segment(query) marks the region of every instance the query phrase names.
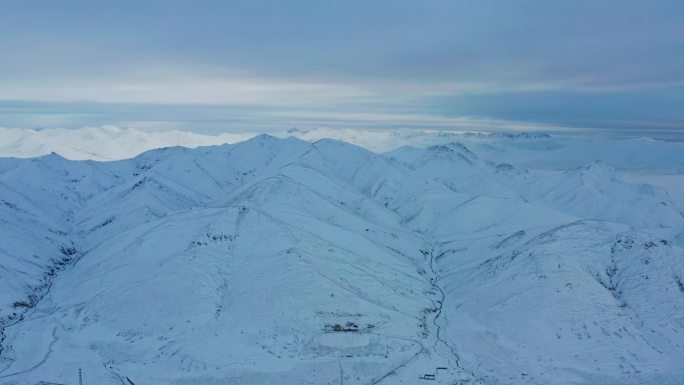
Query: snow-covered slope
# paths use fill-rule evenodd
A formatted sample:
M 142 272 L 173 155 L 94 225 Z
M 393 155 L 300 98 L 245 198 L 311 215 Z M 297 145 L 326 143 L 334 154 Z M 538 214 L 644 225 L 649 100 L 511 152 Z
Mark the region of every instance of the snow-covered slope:
M 390 158 L 403 163 L 412 169 L 419 171 L 421 175 L 440 182 L 457 192 L 464 193 L 472 196 L 481 195 L 506 198 L 514 198 L 519 197 L 518 193 L 506 187 L 501 183 L 511 178 L 517 178 L 526 172 L 517 169 L 509 164 L 497 164 L 482 160 L 465 146 L 457 142 L 431 146 L 424 149 L 413 147 L 402 147 L 386 154 Z
M 594 162 L 582 167 L 565 171 L 536 170 L 532 171 L 522 170 L 507 164 L 498 164 L 480 159 L 461 143 L 452 143 L 445 145 L 434 146 L 424 149 L 405 147 L 391 152 L 386 155 L 401 162 L 423 175 L 441 182 L 458 192 L 474 196 L 487 196 L 539 202 L 553 208 L 581 218 L 604 220 L 623 223 L 639 228 L 650 227 L 671 227 L 684 226 L 684 214 L 664 189 L 648 184 L 631 182 L 625 179 L 620 171 L 603 162 Z
M 606 220 L 623 223 L 639 228 L 644 227 L 665 227 L 682 226 L 684 222 L 684 215 L 664 190 L 648 184 L 637 184 L 626 181 L 620 172 L 605 163 L 596 162 L 586 166 L 561 173 L 547 173 L 533 179 L 523 180 L 516 189 L 523 191 L 526 198 L 540 201 L 578 215 L 583 218 Z
M 602 163 L 568 171 L 526 170 L 483 159 L 458 142 L 424 149 L 404 147 L 383 156 L 341 141 L 280 139 L 262 135 L 241 143 L 212 147 L 159 149 L 119 162 L 69 161 L 56 155 L 30 159 L 0 159 L 0 328 L 0 384 L 75 383 L 80 367 L 85 384 L 412 384 L 427 382 L 447 384 L 676 384 L 684 382 L 684 254 L 676 239 L 684 227 L 680 209 L 663 189 L 627 181 L 616 169 Z

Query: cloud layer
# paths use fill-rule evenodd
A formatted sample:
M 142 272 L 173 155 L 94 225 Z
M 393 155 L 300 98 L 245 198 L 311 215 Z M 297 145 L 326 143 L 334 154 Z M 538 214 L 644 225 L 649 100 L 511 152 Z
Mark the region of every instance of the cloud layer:
M 5 0 L 0 11 L 0 125 L 12 127 L 77 127 L 109 124 L 159 130 L 179 129 L 216 134 L 228 129 L 344 128 L 357 125 L 364 128 L 458 129 L 460 120 L 496 122 L 486 129 L 495 129 L 500 124 L 612 131 L 664 132 L 684 129 L 684 26 L 682 1 L 531 1 L 513 2 L 505 0 L 416 2 L 407 0 L 347 1 L 334 4 L 311 0 L 280 2 L 263 0 L 226 2 L 216 0 L 148 2 L 124 0 L 93 5 L 92 1 Z

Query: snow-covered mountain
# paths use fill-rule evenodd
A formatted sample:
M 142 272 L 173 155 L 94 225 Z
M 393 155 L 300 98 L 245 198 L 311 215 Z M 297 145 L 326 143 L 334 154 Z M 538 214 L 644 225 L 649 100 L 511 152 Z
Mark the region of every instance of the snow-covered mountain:
M 349 129 L 320 127 L 309 129 L 288 128 L 269 131 L 270 135 L 281 138 L 294 137 L 311 142 L 322 139 L 331 138 L 351 143 L 376 152 L 388 152 L 403 146 L 427 147 L 459 142 L 486 160 L 527 168 L 556 169 L 568 169 L 580 167 L 598 161 L 609 164 L 620 170 L 648 170 L 651 176 L 655 170 L 681 173 L 684 169 L 684 141 L 675 137 L 671 141 L 657 140 L 648 137 L 634 138 L 585 138 L 579 135 L 553 135 L 531 132 L 500 132 L 478 133 L 459 131 L 404 129 L 355 128 Z M 201 146 L 219 145 L 247 140 L 262 133 L 255 131 L 224 132 L 213 134 L 174 130 L 150 131 L 128 127 L 104 126 L 100 127 L 31 129 L 0 127 L 0 157 L 36 157 L 56 152 L 69 159 L 105 161 L 127 159 L 156 148 L 179 146 L 194 148 Z
M 131 159 L 110 162 L 70 161 L 55 154 L 29 159 L 0 158 L 0 384 L 75 383 L 82 368 L 84 384 L 617 384 L 682 384 L 684 378 L 684 220 L 676 183 L 666 189 L 649 185 L 601 161 L 568 170 L 525 169 L 495 157 L 483 157 L 461 143 L 401 148 L 381 155 L 344 142 L 327 139 L 312 142 L 261 135 L 244 142 L 192 149 L 174 147 L 149 151 Z M 537 136 L 520 140 L 549 140 Z

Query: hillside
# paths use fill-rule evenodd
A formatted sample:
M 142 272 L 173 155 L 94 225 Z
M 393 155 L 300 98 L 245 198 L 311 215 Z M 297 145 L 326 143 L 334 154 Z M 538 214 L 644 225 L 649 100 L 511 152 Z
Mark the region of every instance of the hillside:
M 345 142 L 327 139 L 311 142 L 262 135 L 240 143 L 192 149 L 173 147 L 149 151 L 131 159 L 108 162 L 71 161 L 54 154 L 28 159 L 0 158 L 0 384 L 75 383 L 81 368 L 85 384 L 443 384 L 678 384 L 684 382 L 684 218 L 673 190 L 634 181 L 604 161 L 566 170 L 527 169 L 478 155 L 460 142 L 420 148 L 406 146 L 381 155 Z

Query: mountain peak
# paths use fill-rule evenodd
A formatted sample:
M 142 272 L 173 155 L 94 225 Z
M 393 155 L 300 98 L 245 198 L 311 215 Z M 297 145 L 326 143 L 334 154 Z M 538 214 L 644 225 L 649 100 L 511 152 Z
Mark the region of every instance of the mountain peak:
M 479 160 L 478 156 L 469 149 L 463 144 L 459 142 L 449 142 L 451 143 L 434 145 L 427 148 L 428 152 L 442 157 L 446 157 L 451 160 L 459 160 L 464 161 L 469 164 L 475 164 Z
M 583 176 L 598 180 L 614 180 L 619 178 L 619 172 L 612 166 L 602 161 L 598 160 L 593 162 L 586 165 L 580 169 Z

